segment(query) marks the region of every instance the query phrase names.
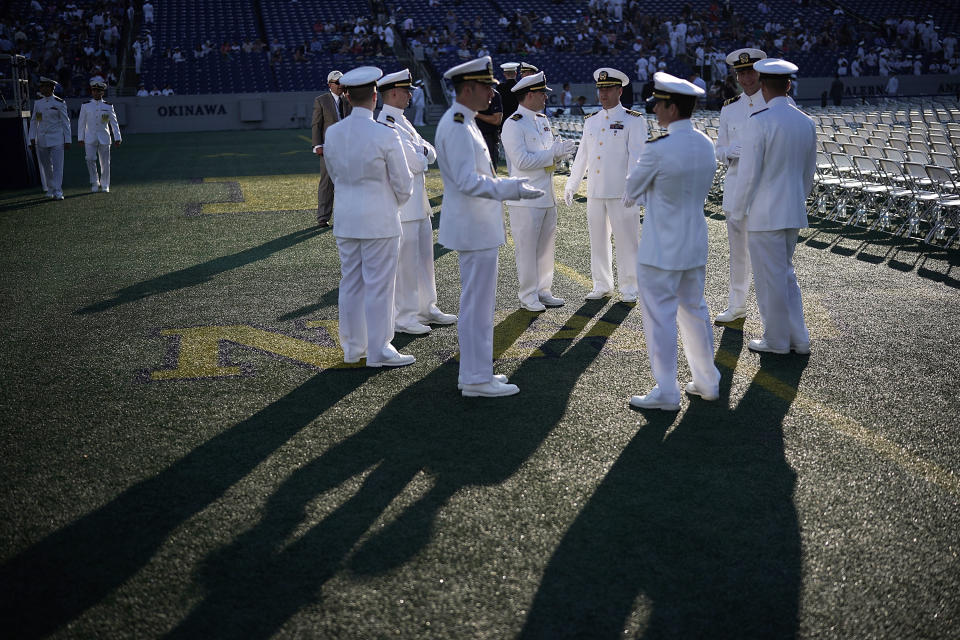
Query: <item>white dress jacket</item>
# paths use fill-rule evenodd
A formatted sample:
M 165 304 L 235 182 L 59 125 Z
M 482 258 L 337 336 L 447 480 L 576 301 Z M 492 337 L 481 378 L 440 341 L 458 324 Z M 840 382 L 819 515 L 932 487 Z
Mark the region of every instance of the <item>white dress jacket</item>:
M 370 109 L 354 107 L 350 115 L 327 130 L 324 148 L 325 166 L 335 186 L 334 213 L 334 237 L 364 239 L 393 237 L 401 235 L 400 207 L 412 196 L 413 178 L 405 159 L 400 136 L 393 126 L 376 122 Z

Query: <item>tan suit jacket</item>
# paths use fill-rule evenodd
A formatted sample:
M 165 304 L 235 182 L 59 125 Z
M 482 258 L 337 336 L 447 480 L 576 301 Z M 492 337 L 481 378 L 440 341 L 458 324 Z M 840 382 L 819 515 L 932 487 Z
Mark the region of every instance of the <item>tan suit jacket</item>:
M 332 93 L 328 92 L 320 95 L 315 98 L 312 122 L 312 142 L 314 146 L 324 145 L 327 129 L 340 120 L 335 99 Z M 317 156 L 320 164 L 320 178 L 318 186 L 318 222 L 322 224 L 328 222 L 332 216 L 334 195 L 334 186 L 327 172 L 324 156 Z M 339 97 L 343 105 L 345 119 L 351 112 L 352 108 L 345 96 Z
M 327 92 L 315 98 L 312 120 L 312 141 L 314 146 L 323 145 L 326 137 L 326 130 L 340 119 L 338 115 L 336 103 L 334 97 L 331 93 Z M 352 110 L 351 106 L 344 96 L 340 96 L 340 100 L 343 101 L 344 117 L 348 116 Z

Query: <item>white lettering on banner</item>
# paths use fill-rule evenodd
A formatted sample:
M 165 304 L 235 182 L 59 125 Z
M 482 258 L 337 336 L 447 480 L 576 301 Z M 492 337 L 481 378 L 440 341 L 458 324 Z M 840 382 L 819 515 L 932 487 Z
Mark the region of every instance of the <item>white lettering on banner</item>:
M 223 104 L 200 104 L 196 105 L 180 105 L 162 106 L 158 107 L 158 115 L 163 117 L 166 116 L 178 117 L 200 115 L 227 115 L 227 112 Z

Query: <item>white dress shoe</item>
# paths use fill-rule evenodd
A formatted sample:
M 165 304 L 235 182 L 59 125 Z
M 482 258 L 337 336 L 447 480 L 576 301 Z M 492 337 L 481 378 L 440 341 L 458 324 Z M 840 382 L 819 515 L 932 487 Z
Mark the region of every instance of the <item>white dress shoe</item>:
M 632 396 L 630 400 L 630 405 L 636 408 L 645 409 L 657 409 L 669 411 L 676 411 L 680 410 L 680 406 L 679 402 L 672 402 L 664 400 L 661 396 L 659 390 L 656 386 L 651 392 L 643 396 Z
M 386 360 L 378 362 L 370 362 L 368 357 L 367 366 L 372 368 L 389 367 L 399 367 L 413 364 L 416 360 L 413 355 L 397 353 L 398 354 Z
M 91 192 L 97 192 L 100 190 L 100 186 L 99 184 L 95 184 L 91 186 Z
M 639 300 L 637 295 L 627 295 L 621 294 L 621 301 L 627 303 L 635 303 Z
M 347 364 L 354 364 L 358 363 L 367 356 L 364 354 L 362 355 L 350 357 L 344 356 L 344 362 Z
M 417 335 L 425 334 L 431 331 L 431 327 L 418 323 L 411 324 L 403 325 L 397 324 L 395 327 L 395 331 L 399 333 L 403 333 Z
M 808 342 L 804 343 L 791 344 L 790 350 L 799 355 L 810 355 L 810 343 Z
M 461 392 L 464 397 L 493 397 L 510 396 L 519 393 L 519 389 L 516 385 L 503 383 L 494 378 L 487 382 L 479 384 L 464 384 Z
M 740 318 L 745 318 L 747 314 L 747 310 L 744 308 L 729 308 L 716 316 L 715 322 L 720 323 L 728 323 Z
M 768 345 L 765 340 L 750 340 L 748 344 L 748 349 L 755 352 L 765 352 L 777 354 L 787 354 L 791 351 L 789 348 L 785 349 L 776 349 Z
M 64 197 L 62 193 L 56 193 L 54 199 L 60 201 L 64 200 Z
M 44 193 L 45 197 L 52 199 L 54 198 L 54 194 L 52 192 L 48 191 Z
M 539 301 L 543 304 L 548 307 L 559 307 L 565 305 L 565 300 L 561 298 L 553 296 L 552 293 L 545 293 L 543 294 L 539 294 Z
M 506 375 L 498 374 L 493 375 L 493 379 L 501 383 L 505 384 L 509 381 Z M 458 384 L 457 386 L 458 390 L 462 390 L 464 386 L 458 376 Z
M 429 315 L 420 317 L 421 324 L 430 324 L 447 325 L 456 323 L 458 318 L 456 315 L 444 313 L 439 311 L 432 311 Z
M 108 193 L 110 192 L 110 188 L 107 186 L 102 186 L 101 189 L 102 192 L 106 192 Z
M 547 310 L 543 303 L 538 302 L 534 303 L 527 303 L 521 302 L 520 305 L 523 309 L 533 312 L 541 312 Z
M 693 381 L 690 381 L 685 388 L 685 392 L 689 394 L 699 396 L 706 401 L 713 401 L 719 399 L 719 393 L 709 393 L 703 392 L 697 387 Z
M 603 298 L 612 297 L 613 293 L 612 291 L 606 291 L 604 292 L 596 290 L 593 290 L 585 296 L 585 299 L 590 300 L 602 299 Z

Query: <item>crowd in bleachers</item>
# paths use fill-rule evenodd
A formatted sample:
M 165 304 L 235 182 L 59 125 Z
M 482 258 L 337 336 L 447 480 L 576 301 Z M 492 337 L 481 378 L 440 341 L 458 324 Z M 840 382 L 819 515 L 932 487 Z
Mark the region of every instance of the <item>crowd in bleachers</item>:
M 466 59 L 488 54 L 499 60 L 526 60 L 546 70 L 555 81 L 590 82 L 593 69 L 605 65 L 623 69 L 642 85 L 659 69 L 690 79 L 695 71 L 706 83 L 711 106 L 738 92 L 723 59 L 729 50 L 750 45 L 797 62 L 803 76 L 893 75 L 960 72 L 956 36 L 960 15 L 936 0 L 885 0 L 883 6 L 892 16 L 876 21 L 875 0 L 699 0 L 521 0 L 513 4 L 451 0 L 297 0 L 274 2 L 247 0 L 11 0 L 9 16 L 0 19 L 0 51 L 27 55 L 38 73 L 57 78 L 69 96 L 85 92 L 88 78 L 98 72 L 112 85 L 119 79 L 127 27 L 137 23 L 141 31 L 131 42 L 128 62 L 145 87 L 171 85 L 179 93 L 238 91 L 288 91 L 323 87 L 327 67 L 348 67 L 368 63 L 389 67 L 399 46 L 439 72 Z
M 134 17 L 134 6 L 130 0 L 78 0 L 55 2 L 44 0 L 15 0 L 7 3 L 8 13 L 0 19 L 0 53 L 21 55 L 28 59 L 33 79 L 43 76 L 57 80 L 62 88 L 61 95 L 88 95 L 90 78 L 96 76 L 115 86 L 119 78 L 124 39 Z

